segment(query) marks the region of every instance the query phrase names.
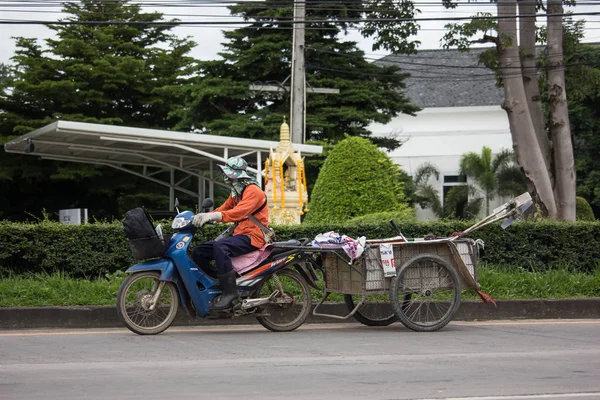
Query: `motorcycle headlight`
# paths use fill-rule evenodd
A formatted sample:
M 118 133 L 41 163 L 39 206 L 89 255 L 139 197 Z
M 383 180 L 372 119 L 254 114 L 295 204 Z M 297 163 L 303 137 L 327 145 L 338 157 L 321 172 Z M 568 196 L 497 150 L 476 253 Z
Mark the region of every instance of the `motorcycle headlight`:
M 177 217 L 179 218 L 175 218 L 172 223 L 172 228 L 174 229 L 178 229 L 183 227 L 187 225 L 189 222 L 188 220 L 182 217 Z

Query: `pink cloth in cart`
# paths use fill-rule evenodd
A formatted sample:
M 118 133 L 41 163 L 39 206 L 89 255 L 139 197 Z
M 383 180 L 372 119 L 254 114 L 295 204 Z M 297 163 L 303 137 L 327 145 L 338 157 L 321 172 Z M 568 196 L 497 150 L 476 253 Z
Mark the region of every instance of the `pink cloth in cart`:
M 261 248 L 257 250 L 247 253 L 243 255 L 231 258 L 233 269 L 240 275 L 254 268 L 270 255 L 274 247 L 270 244 L 266 244 Z

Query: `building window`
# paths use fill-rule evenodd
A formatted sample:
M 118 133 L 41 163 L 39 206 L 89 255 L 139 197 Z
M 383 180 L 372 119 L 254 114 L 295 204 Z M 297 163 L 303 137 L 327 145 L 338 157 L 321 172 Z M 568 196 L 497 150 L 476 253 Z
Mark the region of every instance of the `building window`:
M 467 177 L 464 175 L 446 175 L 448 176 L 444 176 L 444 184 L 449 183 L 447 184 L 453 183 L 457 183 L 466 184 L 467 182 Z
M 463 186 L 467 184 L 467 177 L 463 175 L 445 175 L 443 179 L 442 204 L 444 204 L 447 194 L 453 187 L 459 186 Z

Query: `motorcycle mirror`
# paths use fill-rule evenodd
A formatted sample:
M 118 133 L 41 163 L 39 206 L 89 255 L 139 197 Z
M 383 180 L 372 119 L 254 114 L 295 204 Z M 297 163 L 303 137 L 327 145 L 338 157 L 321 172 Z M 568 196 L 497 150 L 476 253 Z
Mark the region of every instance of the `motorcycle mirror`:
M 210 198 L 206 198 L 202 201 L 201 208 L 205 209 L 209 209 L 214 206 L 214 203 L 212 199 Z
M 180 213 L 179 208 L 178 208 L 180 204 L 177 197 L 176 199 L 175 197 L 175 201 L 174 206 L 178 214 Z

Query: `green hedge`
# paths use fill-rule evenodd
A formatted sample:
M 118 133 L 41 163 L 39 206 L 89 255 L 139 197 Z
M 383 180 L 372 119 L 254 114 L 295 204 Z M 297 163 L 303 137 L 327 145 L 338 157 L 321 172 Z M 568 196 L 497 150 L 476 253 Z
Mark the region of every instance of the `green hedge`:
M 63 225 L 52 222 L 29 224 L 0 222 L 0 272 L 18 273 L 48 271 L 61 271 L 78 276 L 96 276 L 124 269 L 136 263 L 132 257 L 120 223 L 96 223 L 78 226 Z M 483 260 L 494 265 L 515 265 L 539 270 L 560 266 L 569 266 L 586 272 L 598 266 L 600 259 L 600 222 L 559 223 L 545 222 L 517 222 L 504 231 L 497 225 L 490 226 L 474 233 L 470 237 L 481 238 L 485 243 L 485 252 Z M 375 225 L 302 224 L 297 226 L 275 226 L 278 240 L 294 238 L 314 238 L 317 234 L 331 230 L 356 238 L 363 235 L 370 238 L 394 237 L 395 233 L 389 224 Z M 429 233 L 444 236 L 467 228 L 471 223 L 455 221 L 440 221 L 423 223 L 397 223 L 406 237 L 421 237 Z M 195 243 L 213 238 L 222 230 L 223 226 L 210 226 L 201 234 L 196 234 Z
M 415 209 L 405 204 L 401 204 L 398 211 L 389 211 L 372 213 L 353 218 L 346 222 L 349 224 L 388 224 L 389 220 L 399 221 L 416 222 Z
M 577 196 L 576 199 L 576 220 L 581 221 L 595 221 L 594 213 L 592 208 L 585 198 Z
M 399 180 L 400 170 L 387 154 L 367 139 L 360 137 L 346 135 L 345 139 L 336 144 L 329 153 L 320 171 L 310 196 L 308 207 L 311 211 L 306 216 L 306 222 L 323 222 L 346 221 L 358 216 L 390 210 L 403 211 L 404 194 L 403 187 Z

